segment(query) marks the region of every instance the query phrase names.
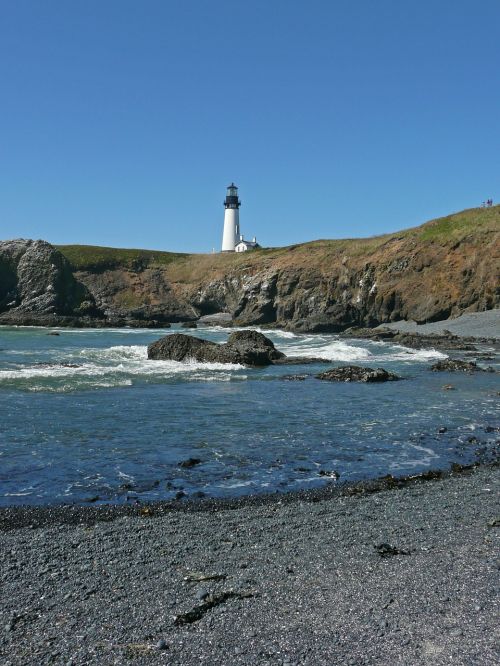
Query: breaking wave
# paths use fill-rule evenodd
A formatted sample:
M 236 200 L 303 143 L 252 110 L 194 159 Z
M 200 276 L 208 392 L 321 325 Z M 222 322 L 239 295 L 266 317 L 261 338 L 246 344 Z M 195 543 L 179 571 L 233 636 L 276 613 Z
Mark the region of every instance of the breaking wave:
M 106 348 L 85 348 L 65 355 L 61 362 L 36 364 L 0 370 L 0 385 L 22 382 L 24 388 L 31 391 L 47 390 L 61 392 L 83 388 L 104 388 L 133 385 L 134 380 L 162 379 L 166 380 L 179 378 L 185 381 L 230 381 L 236 373 L 242 370 L 243 366 L 235 364 L 165 361 L 152 361 L 147 359 L 147 346 L 137 345 L 119 345 Z M 247 376 L 239 374 L 241 379 Z

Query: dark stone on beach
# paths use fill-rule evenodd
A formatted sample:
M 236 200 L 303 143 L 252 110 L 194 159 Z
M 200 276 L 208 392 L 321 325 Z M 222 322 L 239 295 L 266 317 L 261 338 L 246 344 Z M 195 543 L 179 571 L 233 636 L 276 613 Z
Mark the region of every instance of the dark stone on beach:
M 184 334 L 175 334 L 162 338 L 148 346 L 148 358 L 155 360 L 167 360 L 182 361 L 190 359 L 202 362 L 234 363 L 252 366 L 263 366 L 270 365 L 275 360 L 284 358 L 284 354 L 275 349 L 273 342 L 257 331 L 236 331 L 230 335 L 227 343 L 222 345 Z
M 197 327 L 197 323 L 194 321 L 185 321 L 187 322 L 183 322 L 181 325 L 182 328 L 187 328 L 196 329 Z
M 191 458 L 191 457 L 179 463 L 179 467 L 184 468 L 191 468 L 201 463 L 201 459 L 195 458 Z
M 198 600 L 202 601 L 208 597 L 209 596 L 209 592 L 204 588 L 200 588 L 196 593 L 195 596 Z
M 376 382 L 394 381 L 400 379 L 398 376 L 382 368 L 369 368 L 358 366 L 342 366 L 340 367 L 331 369 L 316 375 L 317 379 L 329 381 L 348 382 L 354 381 L 371 383 Z
M 164 639 L 160 639 L 157 643 L 156 645 L 156 649 L 161 650 L 165 650 L 169 648 L 168 644 Z
M 446 359 L 437 362 L 430 367 L 431 371 L 446 371 L 450 372 L 457 371 L 467 372 L 484 371 L 484 369 L 478 366 L 475 362 L 471 361 L 465 361 L 457 359 Z
M 374 548 L 379 555 L 384 558 L 400 555 L 408 555 L 410 551 L 400 549 L 391 545 L 387 543 L 380 543 L 382 544 L 375 545 Z
M 186 493 L 182 491 L 177 491 L 175 495 L 175 499 L 178 500 L 183 499 L 185 496 L 186 498 Z

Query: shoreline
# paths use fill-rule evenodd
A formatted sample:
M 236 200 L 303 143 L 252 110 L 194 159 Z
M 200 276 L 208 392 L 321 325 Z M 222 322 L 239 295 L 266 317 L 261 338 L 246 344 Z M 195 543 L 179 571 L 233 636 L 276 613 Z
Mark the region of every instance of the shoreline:
M 497 662 L 498 547 L 500 466 L 480 466 L 423 483 L 417 482 L 373 492 L 336 495 L 335 501 L 280 501 L 207 511 L 171 511 L 162 515 L 122 516 L 116 520 L 91 524 L 57 524 L 0 531 L 2 596 L 0 655 L 5 666 L 54 664 L 101 666 L 105 664 L 206 665 L 329 666 L 333 663 L 361 666 L 448 664 L 486 666 Z
M 138 501 L 128 504 L 109 503 L 97 504 L 86 503 L 70 504 L 26 505 L 16 504 L 0 507 L 0 532 L 24 528 L 36 529 L 59 525 L 94 525 L 101 522 L 108 522 L 125 518 L 158 518 L 173 513 L 213 513 L 277 505 L 292 505 L 300 503 L 315 503 L 335 500 L 339 498 L 367 495 L 419 485 L 444 479 L 470 475 L 478 468 L 500 468 L 500 460 L 486 463 L 479 462 L 465 465 L 454 463 L 447 469 L 431 469 L 416 474 L 404 475 L 396 477 L 389 474 L 380 477 L 349 482 L 332 483 L 320 488 L 301 490 L 245 495 L 238 497 L 217 498 L 213 497 L 175 500 Z
M 473 339 L 477 342 L 486 341 L 500 341 L 500 308 L 477 312 L 465 313 L 457 317 L 438 321 L 420 324 L 410 320 L 404 320 L 382 323 L 373 328 L 360 326 L 359 331 L 374 331 L 387 329 L 397 332 L 424 337 L 439 337 L 450 333 L 458 338 Z M 128 319 L 124 317 L 106 319 L 57 315 L 41 317 L 27 315 L 23 317 L 9 317 L 8 312 L 0 316 L 0 332 L 2 327 L 23 328 L 32 328 L 91 329 L 102 330 L 107 328 L 157 330 L 165 329 L 191 321 L 206 326 L 222 325 L 226 327 L 238 326 L 232 321 L 224 320 L 223 324 L 208 322 L 201 319 L 168 321 Z M 347 326 L 342 330 L 320 331 L 307 329 L 296 331 L 288 326 L 294 322 L 278 321 L 262 324 L 247 324 L 243 328 L 261 327 L 270 330 L 287 330 L 301 334 L 311 335 L 324 333 L 345 336 L 352 327 Z M 189 334 L 190 329 L 186 329 L 185 333 Z

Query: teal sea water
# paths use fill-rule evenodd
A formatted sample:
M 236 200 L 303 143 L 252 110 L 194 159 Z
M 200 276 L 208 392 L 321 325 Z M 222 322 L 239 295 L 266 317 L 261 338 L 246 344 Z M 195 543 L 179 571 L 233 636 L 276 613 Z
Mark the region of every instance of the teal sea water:
M 116 329 L 57 330 L 58 336 L 48 335 L 48 329 L 0 327 L 0 505 L 101 502 L 170 499 L 183 492 L 188 496 L 227 496 L 304 489 L 387 474 L 408 474 L 494 456 L 499 435 L 498 374 L 433 373 L 428 370 L 433 361 L 446 356 L 440 352 L 412 350 L 386 343 L 340 339 L 333 335 L 300 335 L 279 331 L 265 332 L 286 355 L 321 357 L 336 365 L 350 363 L 384 367 L 404 377 L 405 381 L 381 384 L 333 383 L 317 381 L 312 375 L 328 365 L 281 366 L 253 369 L 233 365 L 148 361 L 146 347 L 150 342 L 181 329 L 154 330 Z M 229 329 L 204 329 L 188 332 L 220 343 L 227 340 Z M 202 461 L 192 468 L 179 467 L 180 462 L 191 457 Z M 305 381 L 285 381 L 284 375 L 307 374 Z M 341 474 L 338 482 L 327 475 L 334 470 Z M 442 390 L 450 382 L 456 390 Z M 498 366 L 498 358 L 487 365 Z

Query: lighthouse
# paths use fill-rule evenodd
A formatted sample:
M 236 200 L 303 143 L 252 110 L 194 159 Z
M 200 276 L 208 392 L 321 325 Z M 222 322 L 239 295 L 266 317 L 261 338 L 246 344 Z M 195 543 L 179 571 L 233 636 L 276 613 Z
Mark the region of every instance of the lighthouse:
M 227 252 L 229 251 L 234 252 L 237 244 L 240 240 L 239 215 L 239 208 L 241 203 L 238 197 L 238 188 L 233 182 L 227 187 L 227 191 L 224 203 L 225 212 L 224 219 L 224 225 L 222 245 L 222 251 Z

